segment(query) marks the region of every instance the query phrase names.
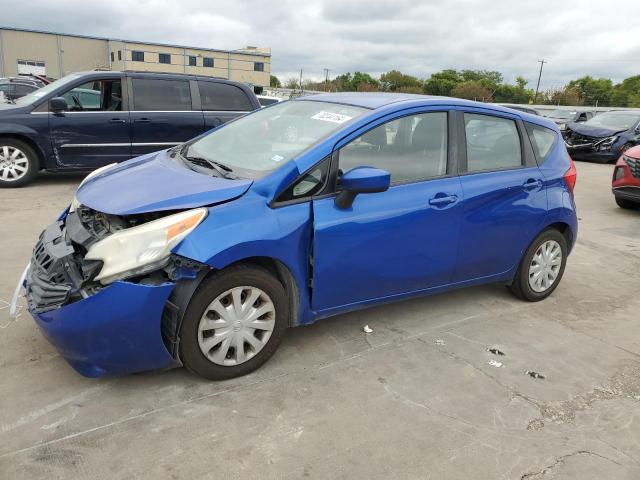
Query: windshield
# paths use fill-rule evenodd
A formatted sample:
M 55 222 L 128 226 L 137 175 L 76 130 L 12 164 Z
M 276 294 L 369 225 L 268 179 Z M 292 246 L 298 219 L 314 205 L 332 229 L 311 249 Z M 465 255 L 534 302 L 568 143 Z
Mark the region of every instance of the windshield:
M 228 167 L 235 175 L 259 178 L 269 171 L 274 170 L 326 136 L 342 127 L 348 122 L 364 113 L 366 109 L 347 105 L 298 100 L 279 103 L 254 112 L 228 124 L 193 142 L 181 151 L 182 157 L 201 159 Z
M 573 119 L 577 113 L 576 111 L 571 111 L 559 109 L 557 109 L 548 115 L 548 117 L 562 119 L 567 119 L 565 120 Z
M 636 112 L 608 112 L 597 115 L 584 124 L 594 127 L 600 127 L 615 130 L 629 130 L 640 121 L 640 113 Z
M 21 105 L 26 105 L 32 103 L 37 100 L 48 94 L 59 87 L 64 85 L 77 79 L 80 76 L 77 74 L 70 74 L 45 86 L 34 91 L 29 94 L 22 97 L 16 100 L 15 103 Z

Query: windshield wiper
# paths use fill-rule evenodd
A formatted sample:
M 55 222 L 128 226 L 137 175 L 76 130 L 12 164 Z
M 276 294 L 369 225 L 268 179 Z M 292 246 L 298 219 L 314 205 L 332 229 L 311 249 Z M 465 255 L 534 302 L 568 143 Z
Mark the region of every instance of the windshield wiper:
M 187 155 L 188 149 L 188 145 L 185 145 L 176 151 L 181 157 L 193 164 L 201 166 L 215 170 L 221 177 L 229 179 L 234 179 L 238 178 L 234 175 L 230 175 L 233 171 L 231 168 L 223 164 L 203 157 Z

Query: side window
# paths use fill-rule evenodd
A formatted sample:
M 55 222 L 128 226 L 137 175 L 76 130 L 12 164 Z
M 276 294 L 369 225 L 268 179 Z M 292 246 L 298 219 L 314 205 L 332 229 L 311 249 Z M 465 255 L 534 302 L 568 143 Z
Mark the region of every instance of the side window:
M 339 166 L 343 173 L 360 166 L 368 166 L 382 169 L 390 172 L 392 184 L 408 182 L 446 175 L 448 141 L 446 112 L 433 112 L 404 117 L 385 123 L 365 133 L 342 148 L 339 155 Z
M 144 52 L 142 51 L 132 51 L 132 61 L 140 62 L 144 62 Z
M 525 126 L 537 159 L 539 164 L 542 164 L 546 159 L 551 151 L 552 148 L 557 137 L 555 132 L 544 127 L 525 122 Z
M 321 191 L 325 183 L 326 176 L 328 175 L 329 163 L 329 159 L 325 159 L 296 182 L 285 190 L 278 198 L 279 203 L 280 202 L 295 200 L 303 198 L 307 198 L 317 194 Z
M 515 121 L 503 118 L 487 115 L 464 113 L 467 154 L 467 172 L 474 172 L 518 167 L 523 165 L 520 138 Z
M 214 59 L 210 57 L 203 57 L 203 67 L 212 68 L 214 67 Z
M 67 102 L 70 111 L 118 111 L 122 110 L 122 96 L 121 81 L 119 80 L 93 80 L 72 89 L 61 95 Z
M 241 89 L 235 86 L 223 83 L 204 81 L 198 81 L 201 102 L 203 110 L 247 111 L 253 110 L 253 107 L 246 95 Z
M 192 109 L 189 81 L 139 78 L 132 79 L 134 103 L 134 109 L 140 111 L 187 111 Z

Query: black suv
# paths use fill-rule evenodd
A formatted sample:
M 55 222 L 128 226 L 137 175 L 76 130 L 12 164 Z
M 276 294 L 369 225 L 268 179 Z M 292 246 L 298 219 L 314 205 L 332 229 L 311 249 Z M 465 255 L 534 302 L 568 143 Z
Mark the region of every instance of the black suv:
M 247 112 L 260 108 L 260 104 L 250 87 L 244 84 L 216 78 L 173 74 L 99 71 L 70 74 L 10 103 L 0 103 L 0 187 L 16 187 L 24 185 L 33 179 L 39 170 L 55 171 L 88 170 L 179 144 Z

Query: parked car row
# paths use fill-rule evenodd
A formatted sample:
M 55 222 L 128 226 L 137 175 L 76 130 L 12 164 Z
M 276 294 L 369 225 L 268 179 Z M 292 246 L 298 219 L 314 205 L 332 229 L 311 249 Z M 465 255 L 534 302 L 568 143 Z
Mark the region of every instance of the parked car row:
M 252 90 L 246 84 L 208 77 L 150 73 L 92 71 L 68 75 L 7 104 L 0 104 L 0 187 L 22 186 L 34 179 L 39 170 L 56 171 L 89 170 L 182 143 L 261 106 Z
M 595 116 L 596 112 L 591 110 L 579 110 L 557 109 L 547 115 L 547 117 L 554 121 L 559 127 L 562 132 L 566 132 L 567 124 L 572 123 L 580 123 L 585 122 L 591 119 Z
M 42 80 L 36 77 L 24 76 L 20 76 L 18 77 L 14 77 L 0 78 L 0 103 L 12 103 L 16 100 L 44 86 L 45 84 Z

